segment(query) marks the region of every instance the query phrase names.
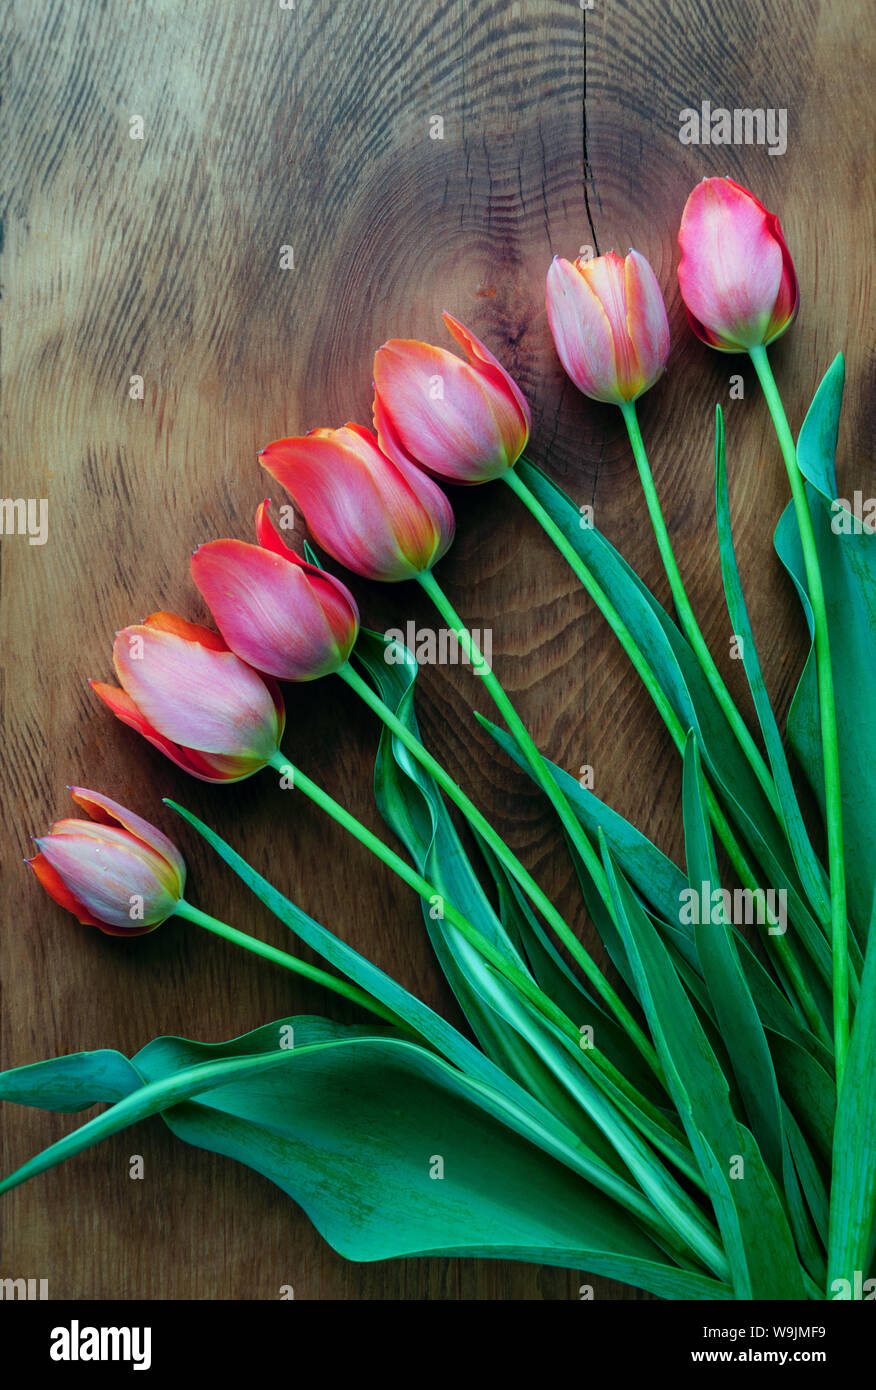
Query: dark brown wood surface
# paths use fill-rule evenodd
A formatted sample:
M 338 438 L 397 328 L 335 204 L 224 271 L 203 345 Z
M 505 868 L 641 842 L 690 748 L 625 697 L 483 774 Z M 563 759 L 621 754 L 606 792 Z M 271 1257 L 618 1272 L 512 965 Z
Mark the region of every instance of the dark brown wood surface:
M 96 704 L 85 677 L 110 678 L 112 632 L 161 606 L 199 620 L 206 614 L 186 575 L 190 550 L 204 539 L 248 532 L 266 484 L 255 455 L 270 438 L 370 415 L 370 353 L 389 335 L 445 342 L 440 310 L 460 316 L 513 371 L 534 407 L 532 452 L 668 600 L 619 413 L 587 402 L 563 379 L 548 332 L 542 289 L 551 255 L 634 246 L 650 258 L 666 294 L 674 340 L 669 373 L 643 404 L 642 423 L 669 524 L 695 607 L 733 690 L 746 700 L 722 599 L 713 520 L 712 417 L 715 400 L 726 405 L 732 505 L 747 592 L 771 694 L 784 712 L 804 657 L 804 622 L 770 543 L 787 487 L 765 408 L 747 366 L 703 347 L 687 332 L 675 278 L 677 224 L 687 192 L 701 175 L 730 173 L 780 215 L 801 280 L 802 313 L 772 357 L 794 428 L 836 349 L 849 354 L 838 472 L 845 490 L 874 488 L 863 447 L 873 239 L 866 6 L 818 0 L 730 3 L 547 0 L 391 5 L 250 0 L 93 4 L 22 0 L 7 7 L 4 38 L 3 497 L 47 497 L 50 533 L 44 547 L 2 538 L 3 845 L 2 1066 L 103 1045 L 130 1053 L 162 1032 L 218 1040 L 299 1011 L 353 1019 L 356 1011 L 179 921 L 128 943 L 81 927 L 47 900 L 20 859 L 52 820 L 70 813 L 66 783 L 97 787 L 162 825 L 185 848 L 195 903 L 282 946 L 285 933 L 160 805 L 169 794 L 201 814 L 309 911 L 457 1022 L 457 1009 L 430 953 L 416 899 L 297 797 L 279 803 L 270 776 L 227 789 L 191 782 Z M 299 1299 L 570 1299 L 589 1281 L 604 1299 L 642 1296 L 582 1274 L 522 1264 L 433 1259 L 357 1267 L 336 1255 L 276 1187 L 232 1162 L 182 1146 L 155 1118 L 20 1188 L 0 1202 L 0 1275 L 48 1278 L 51 1297 L 273 1299 L 290 1283 Z M 544 751 L 569 770 L 593 764 L 598 794 L 640 824 L 668 853 L 680 854 L 680 771 L 666 734 L 606 628 L 552 548 L 503 487 L 456 492 L 458 538 L 439 573 L 472 626 L 493 628 L 494 665 Z M 525 779 L 489 748 L 470 715 L 483 693 L 465 669 L 424 669 L 418 707 L 429 742 L 591 941 L 554 821 Z M 376 724 L 337 681 L 289 690 L 288 752 L 368 824 L 382 831 L 370 788 Z M 788 149 L 681 146 L 678 113 L 701 103 L 788 110 Z M 3 1173 L 73 1127 L 77 1119 L 2 1106 Z M 429 616 L 419 591 L 355 582 L 365 621 L 378 629 Z M 744 374 L 745 399 L 729 400 L 729 374 Z M 128 1178 L 133 1153 L 144 1156 L 145 1180 Z M 294 247 L 294 270 L 280 270 L 281 246 Z M 128 397 L 133 374 L 144 378 L 144 400 Z M 444 139 L 430 139 L 430 117 L 443 117 Z

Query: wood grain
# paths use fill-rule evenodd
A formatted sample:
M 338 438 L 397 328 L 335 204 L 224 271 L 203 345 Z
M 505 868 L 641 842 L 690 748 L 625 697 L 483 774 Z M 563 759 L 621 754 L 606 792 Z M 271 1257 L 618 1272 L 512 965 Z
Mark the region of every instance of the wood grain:
M 264 778 L 228 790 L 191 783 L 96 705 L 84 679 L 109 677 L 112 631 L 158 607 L 206 616 L 187 578 L 188 553 L 203 539 L 247 532 L 265 487 L 255 453 L 276 436 L 370 415 L 370 353 L 389 335 L 442 341 L 441 308 L 458 314 L 508 365 L 534 405 L 533 455 L 583 504 L 665 602 L 667 595 L 618 413 L 585 402 L 561 376 L 543 310 L 543 279 L 551 254 L 634 245 L 651 259 L 667 296 L 674 339 L 670 373 L 645 402 L 641 418 L 671 532 L 701 623 L 746 711 L 741 673 L 730 659 L 714 537 L 710 432 L 714 401 L 726 405 L 732 501 L 746 588 L 771 692 L 783 712 L 804 657 L 804 624 L 770 542 L 787 490 L 765 410 L 747 368 L 705 349 L 686 331 L 675 278 L 677 222 L 688 190 L 701 175 L 730 172 L 780 214 L 804 290 L 800 319 L 773 357 L 794 426 L 836 349 L 846 348 L 849 372 L 838 469 L 845 488 L 874 489 L 866 455 L 865 345 L 872 340 L 872 191 L 861 174 L 868 148 L 867 13 L 862 3 L 598 0 L 586 11 L 571 0 L 478 0 L 428 6 L 246 3 L 12 0 L 4 18 L 3 495 L 49 498 L 48 544 L 2 539 L 2 653 L 5 888 L 0 949 L 2 1066 L 98 1045 L 133 1051 L 160 1032 L 217 1040 L 298 1011 L 356 1016 L 317 988 L 288 979 L 180 922 L 131 943 L 81 928 L 47 901 L 20 862 L 31 836 L 68 811 L 66 783 L 96 786 L 165 826 L 186 850 L 196 902 L 282 945 L 278 927 L 160 806 L 169 794 L 204 816 L 313 914 L 458 1023 L 458 1012 L 430 954 L 416 901 L 297 799 L 278 809 Z M 429 1259 L 357 1267 L 336 1256 L 274 1186 L 228 1161 L 178 1145 L 156 1118 L 11 1193 L 1 1204 L 0 1273 L 49 1278 L 51 1297 L 271 1299 L 288 1283 L 302 1299 L 575 1299 L 583 1275 L 521 1264 Z M 679 854 L 680 770 L 658 721 L 603 624 L 533 523 L 496 487 L 455 493 L 460 533 L 441 575 L 473 626 L 493 627 L 495 666 L 545 752 L 570 770 L 592 763 L 598 794 Z M 469 713 L 480 692 L 466 670 L 424 669 L 419 711 L 427 738 L 590 941 L 555 823 L 522 776 L 492 754 Z M 338 683 L 289 691 L 289 753 L 368 824 L 381 830 L 370 789 L 375 723 Z M 681 146 L 677 113 L 707 97 L 715 104 L 788 108 L 789 151 Z M 74 1120 L 10 1107 L 3 1111 L 3 1172 L 68 1130 Z M 356 583 L 365 621 L 378 629 L 427 616 L 420 593 Z M 638 1296 L 609 1281 L 592 1280 L 601 1299 Z M 729 373 L 744 373 L 745 399 L 728 400 Z M 129 1154 L 144 1155 L 145 1181 L 128 1179 Z M 295 270 L 280 270 L 281 246 L 293 246 Z M 444 117 L 444 139 L 429 139 L 431 116 Z M 143 401 L 128 396 L 133 374 L 144 377 Z M 130 139 L 131 117 L 142 116 L 144 139 Z

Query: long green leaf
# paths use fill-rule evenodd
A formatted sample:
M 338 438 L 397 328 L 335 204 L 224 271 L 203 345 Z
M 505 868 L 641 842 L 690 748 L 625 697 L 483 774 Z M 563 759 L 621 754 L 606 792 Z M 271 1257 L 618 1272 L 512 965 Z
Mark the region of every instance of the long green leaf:
M 703 923 L 701 910 L 696 912 L 695 931 L 698 953 L 722 1037 L 726 1045 L 749 1120 L 764 1157 L 774 1174 L 781 1178 L 784 1146 L 778 1087 L 767 1041 L 731 934 L 728 914 L 712 911 L 712 894 L 721 891 L 716 859 L 704 797 L 704 790 L 695 736 L 690 733 L 685 748 L 683 774 L 683 814 L 689 887 L 698 905 L 704 897 L 710 908 L 710 917 Z
M 600 835 L 603 855 L 629 956 L 638 976 L 646 1015 L 671 1091 L 708 1186 L 731 1265 L 737 1298 L 802 1299 L 807 1296 L 791 1233 L 771 1176 L 752 1135 L 737 1121 L 729 1104 L 727 1083 L 656 930 L 610 856 L 604 835 Z
M 849 1051 L 838 1102 L 833 1151 L 833 1167 L 830 1208 L 829 1283 L 842 1278 L 854 1283 L 856 1271 L 864 1278 L 872 1264 L 876 1237 L 876 930 L 876 899 L 875 895 L 859 1002 L 851 1034 Z
M 800 432 L 797 451 L 811 513 L 825 594 L 837 714 L 846 873 L 850 916 L 861 943 L 867 930 L 876 879 L 876 784 L 870 770 L 876 765 L 876 536 L 844 506 L 839 506 L 834 463 L 844 378 L 843 355 L 838 355 L 820 384 Z M 790 742 L 823 809 L 824 783 L 814 650 L 810 651 L 787 717 Z M 790 503 L 779 520 L 774 539 L 775 549 L 794 582 L 812 635 L 813 623 L 796 520 Z
M 160 1113 L 173 1132 L 188 1143 L 234 1158 L 270 1179 L 298 1202 L 333 1248 L 352 1260 L 371 1260 L 427 1254 L 510 1258 L 580 1269 L 617 1278 L 669 1298 L 728 1298 L 728 1286 L 667 1264 L 661 1252 L 618 1207 L 504 1125 L 496 1097 L 431 1052 L 398 1037 L 371 1035 L 320 1020 L 292 1017 L 218 1047 L 165 1038 L 148 1045 L 127 1064 L 144 1081 L 113 1106 L 53 1146 L 5 1184 L 20 1181 L 151 1114 Z M 105 1097 L 89 1053 L 0 1075 L 0 1096 L 38 1105 L 57 1099 L 60 1084 L 66 1109 L 76 1066 L 83 1066 L 78 1100 L 83 1106 Z M 292 1029 L 294 1047 L 280 1040 Z

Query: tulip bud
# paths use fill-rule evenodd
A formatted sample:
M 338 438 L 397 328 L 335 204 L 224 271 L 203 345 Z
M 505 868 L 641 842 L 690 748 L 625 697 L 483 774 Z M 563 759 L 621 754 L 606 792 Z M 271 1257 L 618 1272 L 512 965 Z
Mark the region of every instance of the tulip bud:
M 70 789 L 75 802 L 92 816 L 91 820 L 67 819 L 54 823 L 48 835 L 35 840 L 40 852 L 28 862 L 45 889 L 57 903 L 73 913 L 81 923 L 95 926 L 112 935 L 138 935 L 153 930 L 173 914 L 183 896 L 186 873 L 184 861 L 174 844 L 155 827 L 111 799 L 93 791 L 75 787 Z
M 317 543 L 343 565 L 366 578 L 401 582 L 431 568 L 449 547 L 455 530 L 452 507 L 439 487 L 414 466 L 399 460 L 391 461 L 379 448 L 375 435 L 356 424 L 350 423 L 340 429 L 315 429 L 304 436 L 282 439 L 268 445 L 260 456 L 263 466 L 290 494 L 300 508 Z
M 799 285 L 779 223 L 749 191 L 727 178 L 706 178 L 694 188 L 685 205 L 678 238 L 682 256 L 677 273 L 690 324 L 697 337 L 721 351 L 743 351 L 772 342 L 788 329 L 799 308 Z
M 92 688 L 120 720 L 138 731 L 181 768 L 204 781 L 238 781 L 262 769 L 278 750 L 285 720 L 283 701 L 273 681 L 261 677 L 230 650 L 218 634 L 169 613 L 155 613 L 142 623 L 119 631 L 114 644 L 114 664 L 122 689 L 91 680 Z
M 266 501 L 258 510 L 256 524 L 259 546 L 227 538 L 207 543 L 194 552 L 190 564 L 192 578 L 206 602 L 221 633 L 232 651 L 254 668 L 283 680 L 309 681 L 336 671 L 346 663 L 359 631 L 358 607 L 348 589 L 339 580 L 299 558 L 281 539 L 268 519 Z
M 653 384 L 664 372 L 669 350 L 669 329 L 663 297 L 652 268 L 643 256 L 632 250 L 624 259 L 613 251 L 591 260 L 578 259 L 573 263 L 555 256 L 547 276 L 546 300 L 550 327 L 562 366 L 579 390 L 590 398 L 619 405 L 634 401 Z
M 418 465 L 434 475 L 456 483 L 480 483 L 497 477 L 513 466 L 528 442 L 531 420 L 528 404 L 514 381 L 497 360 L 461 323 L 445 312 L 443 320 L 468 357 L 467 363 L 447 350 L 414 340 L 391 340 L 377 350 L 374 360 L 374 421 L 380 447 L 394 462 Z

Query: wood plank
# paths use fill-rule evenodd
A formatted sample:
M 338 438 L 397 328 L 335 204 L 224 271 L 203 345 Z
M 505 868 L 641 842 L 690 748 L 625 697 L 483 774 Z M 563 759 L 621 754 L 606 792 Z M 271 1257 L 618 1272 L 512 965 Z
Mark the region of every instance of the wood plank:
M 864 6 L 788 0 L 773 5 L 599 0 L 587 11 L 568 0 L 488 0 L 407 7 L 299 2 L 293 11 L 244 3 L 19 3 L 6 12 L 2 495 L 49 498 L 49 543 L 38 548 L 12 536 L 2 540 L 3 813 L 10 864 L 0 943 L 2 1066 L 102 1044 L 131 1052 L 162 1031 L 218 1040 L 294 1012 L 355 1013 L 180 923 L 129 943 L 80 928 L 45 900 L 17 859 L 50 821 L 68 813 L 67 782 L 98 787 L 161 824 L 185 846 L 196 902 L 281 945 L 280 930 L 159 804 L 169 794 L 204 816 L 312 913 L 457 1022 L 459 1014 L 431 956 L 415 900 L 295 798 L 278 805 L 268 776 L 229 790 L 193 784 L 95 705 L 84 678 L 109 678 L 111 633 L 159 606 L 206 616 L 187 578 L 188 553 L 203 539 L 247 532 L 265 489 L 256 450 L 281 434 L 370 415 L 370 352 L 389 335 L 442 340 L 441 308 L 453 310 L 502 357 L 534 404 L 533 455 L 580 500 L 664 600 L 666 593 L 617 413 L 584 401 L 562 377 L 547 330 L 542 283 L 551 254 L 633 244 L 651 258 L 668 298 L 674 341 L 670 373 L 643 406 L 643 423 L 670 527 L 707 637 L 728 653 L 713 531 L 710 428 L 715 399 L 726 404 L 733 511 L 769 687 L 784 710 L 804 654 L 804 626 L 769 541 L 787 491 L 765 411 L 746 368 L 744 401 L 727 401 L 730 361 L 701 347 L 686 330 L 674 275 L 676 225 L 688 190 L 702 174 L 732 173 L 780 213 L 804 288 L 801 318 L 774 355 L 794 425 L 836 348 L 848 350 L 849 382 L 839 459 L 844 485 L 873 489 L 864 455 L 866 330 L 872 330 L 872 202 L 860 175 L 865 99 Z M 344 1263 L 270 1184 L 227 1161 L 177 1145 L 156 1119 L 16 1191 L 0 1203 L 2 1273 L 48 1277 L 52 1297 L 270 1299 L 291 1282 L 299 1299 L 574 1299 L 585 1281 L 603 1298 L 638 1297 L 612 1282 L 509 1262 L 403 1261 L 370 1267 Z M 495 487 L 454 493 L 460 534 L 440 573 L 474 627 L 493 627 L 495 666 L 545 752 L 570 769 L 593 763 L 598 793 L 678 854 L 680 772 L 656 719 L 604 627 L 535 526 Z M 423 670 L 420 715 L 431 746 L 482 805 L 590 940 L 555 825 L 522 776 L 494 757 L 469 712 L 482 693 L 466 671 Z M 290 691 L 288 752 L 374 829 L 381 830 L 369 783 L 377 730 L 344 688 Z M 788 153 L 680 146 L 677 112 L 705 98 L 728 105 L 788 108 Z M 3 1172 L 69 1129 L 74 1121 L 8 1107 L 3 1118 Z M 420 593 L 355 583 L 366 622 L 376 628 L 429 619 Z M 128 1179 L 129 1154 L 144 1155 L 145 1182 Z M 721 661 L 734 692 L 743 692 L 739 669 Z M 295 270 L 280 270 L 282 246 L 293 246 Z M 144 379 L 144 400 L 128 397 L 133 374 Z M 444 119 L 444 139 L 429 138 L 434 115 Z

